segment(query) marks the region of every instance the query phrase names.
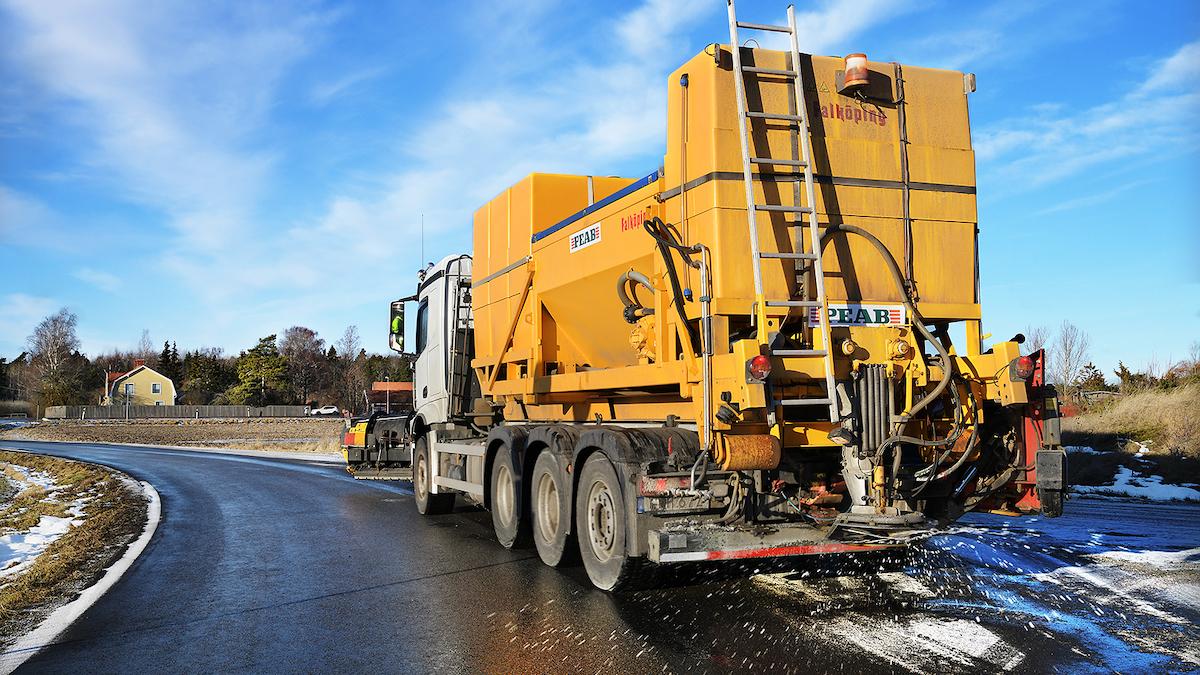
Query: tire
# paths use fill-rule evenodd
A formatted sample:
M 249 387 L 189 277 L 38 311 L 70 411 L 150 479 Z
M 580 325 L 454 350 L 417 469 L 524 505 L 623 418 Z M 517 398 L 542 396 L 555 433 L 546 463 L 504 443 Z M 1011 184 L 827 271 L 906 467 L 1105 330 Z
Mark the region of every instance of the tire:
M 529 535 L 527 519 L 523 518 L 522 482 L 519 473 L 513 465 L 512 454 L 505 445 L 498 450 L 492 466 L 490 480 L 491 484 L 490 507 L 495 535 L 500 544 L 507 549 L 519 548 L 528 544 Z
M 453 508 L 456 494 L 448 493 L 430 494 L 429 487 L 431 483 L 432 469 L 429 459 L 428 442 L 426 437 L 421 436 L 416 441 L 413 475 L 414 499 L 419 513 L 428 516 L 449 513 Z
M 587 457 L 580 475 L 576 495 L 576 535 L 580 554 L 589 578 L 596 587 L 605 591 L 616 591 L 631 585 L 643 560 L 630 558 L 627 554 L 627 524 L 620 483 L 616 472 L 610 461 L 600 452 Z
M 577 549 L 571 540 L 571 509 L 572 505 L 571 482 L 562 466 L 561 459 L 550 450 L 543 450 L 538 456 L 533 469 L 530 487 L 530 515 L 532 537 L 540 558 L 548 566 L 557 567 L 570 561 Z

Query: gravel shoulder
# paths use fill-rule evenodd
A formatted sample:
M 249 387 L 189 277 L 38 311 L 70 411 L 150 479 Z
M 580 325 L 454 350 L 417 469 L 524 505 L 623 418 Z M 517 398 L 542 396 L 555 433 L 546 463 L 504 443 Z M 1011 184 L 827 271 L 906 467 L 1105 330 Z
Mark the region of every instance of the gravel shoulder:
M 0 469 L 4 474 L 3 500 L 0 505 L 0 551 L 6 555 L 0 573 L 0 647 L 6 647 L 93 584 L 143 530 L 146 520 L 146 502 L 136 483 L 118 471 L 93 464 L 20 452 L 0 451 Z

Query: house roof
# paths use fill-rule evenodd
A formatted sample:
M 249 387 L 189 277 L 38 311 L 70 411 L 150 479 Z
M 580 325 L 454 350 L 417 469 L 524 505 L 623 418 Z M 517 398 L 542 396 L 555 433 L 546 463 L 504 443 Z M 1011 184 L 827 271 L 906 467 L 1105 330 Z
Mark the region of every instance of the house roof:
M 107 372 L 107 381 L 110 385 L 118 379 L 124 376 L 127 372 L 119 372 L 116 371 L 112 372 Z
M 112 377 L 113 373 L 110 373 L 110 378 L 108 384 L 110 391 L 121 381 L 135 374 L 144 370 L 149 371 L 172 383 L 173 388 L 175 383 L 161 373 L 145 365 L 140 365 L 127 372 L 116 374 L 116 377 Z

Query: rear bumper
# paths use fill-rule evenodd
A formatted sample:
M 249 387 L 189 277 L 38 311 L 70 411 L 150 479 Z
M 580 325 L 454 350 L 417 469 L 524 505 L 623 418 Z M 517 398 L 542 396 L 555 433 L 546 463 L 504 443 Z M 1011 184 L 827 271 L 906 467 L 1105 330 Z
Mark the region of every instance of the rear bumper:
M 787 526 L 766 531 L 762 527 L 751 529 L 697 526 L 693 528 L 651 530 L 648 534 L 647 559 L 657 563 L 758 559 L 808 555 L 851 554 L 901 547 L 901 544 L 865 544 L 829 541 L 821 530 L 805 526 Z

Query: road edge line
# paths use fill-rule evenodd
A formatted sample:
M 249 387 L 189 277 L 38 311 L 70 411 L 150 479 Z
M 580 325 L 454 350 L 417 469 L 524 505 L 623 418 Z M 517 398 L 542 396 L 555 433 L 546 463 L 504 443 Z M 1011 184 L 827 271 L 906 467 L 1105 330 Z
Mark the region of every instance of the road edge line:
M 43 649 L 49 646 L 112 587 L 119 581 L 150 543 L 161 520 L 161 499 L 156 489 L 149 482 L 136 480 L 119 471 L 122 480 L 139 487 L 147 500 L 147 522 L 140 536 L 129 545 L 122 557 L 110 566 L 98 581 L 82 591 L 74 600 L 55 610 L 36 627 L 15 641 L 11 647 L 0 655 L 0 673 L 10 674 Z

